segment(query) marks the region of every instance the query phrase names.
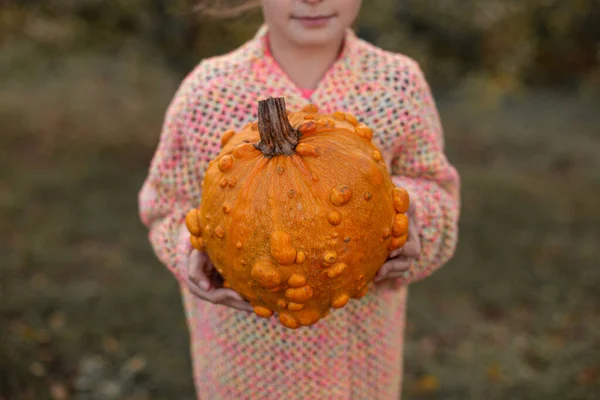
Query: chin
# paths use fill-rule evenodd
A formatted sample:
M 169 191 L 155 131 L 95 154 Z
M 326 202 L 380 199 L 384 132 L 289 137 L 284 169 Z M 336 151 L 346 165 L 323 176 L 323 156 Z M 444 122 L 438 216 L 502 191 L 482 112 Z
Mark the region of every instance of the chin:
M 299 45 L 304 46 L 323 46 L 344 36 L 344 31 L 337 29 L 294 29 L 290 34 L 290 38 Z

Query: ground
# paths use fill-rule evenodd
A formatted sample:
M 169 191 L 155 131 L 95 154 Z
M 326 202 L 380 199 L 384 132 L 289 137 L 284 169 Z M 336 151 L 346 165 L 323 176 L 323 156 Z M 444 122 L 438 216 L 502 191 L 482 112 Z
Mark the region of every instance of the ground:
M 69 64 L 54 72 L 50 82 L 41 71 L 38 78 L 4 83 L 0 111 L 4 121 L 0 144 L 0 251 L 5 261 L 0 272 L 0 399 L 193 399 L 186 327 L 176 281 L 153 255 L 137 213 L 137 196 L 155 146 L 163 110 L 178 79 L 149 77 L 133 85 L 121 69 L 94 61 L 91 69 L 80 76 L 70 73 Z M 459 243 L 455 257 L 435 275 L 410 287 L 403 399 L 549 399 L 572 400 L 594 399 L 600 389 L 600 311 L 598 247 L 600 240 L 600 155 L 598 103 L 578 95 L 535 90 L 500 98 L 496 105 L 467 99 L 477 85 L 465 85 L 469 90 L 438 96 L 447 137 L 448 155 L 461 172 L 463 201 Z

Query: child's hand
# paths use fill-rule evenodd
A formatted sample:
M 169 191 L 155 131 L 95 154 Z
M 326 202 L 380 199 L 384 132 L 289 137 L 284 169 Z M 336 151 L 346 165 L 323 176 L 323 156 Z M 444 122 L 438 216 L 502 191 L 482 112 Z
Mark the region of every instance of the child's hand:
M 230 307 L 249 312 L 253 312 L 253 307 L 236 292 L 230 289 L 223 288 L 223 279 L 218 273 L 206 253 L 193 249 L 189 255 L 187 265 L 181 265 L 187 272 L 187 285 L 190 292 L 205 301 Z
M 387 260 L 382 266 L 374 278 L 374 282 L 377 283 L 389 279 L 394 279 L 402 277 L 404 273 L 409 269 L 413 261 L 420 256 L 421 247 L 414 203 L 411 203 L 408 212 L 409 223 L 408 234 L 408 239 L 404 246 L 391 252 Z

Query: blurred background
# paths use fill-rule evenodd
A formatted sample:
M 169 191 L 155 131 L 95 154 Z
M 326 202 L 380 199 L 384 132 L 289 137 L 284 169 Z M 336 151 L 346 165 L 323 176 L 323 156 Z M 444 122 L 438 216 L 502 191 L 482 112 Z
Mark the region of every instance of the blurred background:
M 182 77 L 203 58 L 230 51 L 250 38 L 261 23 L 260 12 L 251 11 L 238 18 L 218 19 L 194 13 L 191 0 L 3 0 L 0 9 L 0 399 L 194 399 L 187 334 L 177 283 L 153 255 L 137 213 L 137 196 L 158 140 L 164 111 Z M 596 0 L 366 0 L 355 29 L 359 36 L 383 48 L 404 53 L 420 62 L 434 90 L 445 128 L 448 154 L 463 178 L 463 205 L 460 241 L 455 258 L 443 269 L 410 289 L 405 366 L 404 399 L 597 399 L 600 392 L 600 150 L 600 3 Z

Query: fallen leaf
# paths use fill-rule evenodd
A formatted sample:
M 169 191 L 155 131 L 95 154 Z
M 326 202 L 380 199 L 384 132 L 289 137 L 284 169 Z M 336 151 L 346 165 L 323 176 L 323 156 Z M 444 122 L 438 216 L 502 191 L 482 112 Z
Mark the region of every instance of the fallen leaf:
M 566 340 L 565 334 L 561 332 L 556 332 L 549 335 L 549 340 L 552 345 L 558 348 L 561 348 L 565 346 Z
M 57 311 L 53 313 L 52 313 L 49 318 L 49 324 L 52 329 L 56 330 L 60 329 L 65 325 L 66 319 L 66 314 L 62 311 Z
M 69 397 L 69 395 L 65 385 L 59 382 L 53 382 L 50 386 L 50 394 L 52 399 L 55 400 L 67 400 Z
M 30 365 L 29 369 L 32 374 L 37 377 L 44 377 L 47 373 L 47 371 L 44 365 L 38 362 L 35 362 Z
M 134 373 L 138 373 L 145 369 L 147 364 L 145 357 L 144 357 L 140 355 L 136 355 L 129 360 L 128 361 L 126 365 L 127 369 L 132 372 Z
M 415 390 L 418 394 L 431 393 L 435 392 L 439 389 L 440 385 L 439 379 L 435 376 L 427 374 L 420 377 L 416 382 L 415 386 Z
M 118 350 L 119 344 L 119 343 L 116 338 L 112 337 L 114 336 L 111 336 L 103 338 L 102 343 L 103 347 L 106 352 L 110 354 L 114 353 Z
M 579 372 L 576 378 L 577 383 L 582 386 L 589 386 L 594 384 L 600 382 L 600 370 L 594 366 L 590 366 L 585 368 Z
M 494 382 L 500 382 L 502 379 L 502 372 L 500 366 L 497 364 L 492 364 L 487 368 L 486 372 L 488 379 Z

